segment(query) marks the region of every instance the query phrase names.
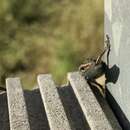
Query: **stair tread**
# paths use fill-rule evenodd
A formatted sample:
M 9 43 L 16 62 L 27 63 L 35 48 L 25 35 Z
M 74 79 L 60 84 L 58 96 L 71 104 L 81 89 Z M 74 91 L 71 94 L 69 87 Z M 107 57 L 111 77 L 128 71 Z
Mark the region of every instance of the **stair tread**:
M 8 105 L 9 113 L 10 125 L 10 129 L 13 130 L 30 130 L 30 126 L 29 124 L 27 111 L 25 102 L 24 95 L 22 88 L 21 83 L 19 78 L 10 78 L 6 79 L 6 85 L 7 93 Z
M 48 120 L 50 127 L 51 130 L 71 130 L 71 127 L 70 127 L 68 119 L 63 106 L 60 98 L 55 84 L 53 80 L 51 75 L 47 74 L 43 74 L 42 76 L 42 74 L 38 76 L 38 82 L 40 90 L 41 95 L 45 108 L 46 113 L 48 118 Z
M 73 73 L 68 73 L 68 79 L 78 100 L 84 114 L 86 118 L 86 119 L 88 122 L 91 129 L 92 130 L 119 130 L 121 129 L 119 125 L 116 120 L 115 122 L 114 129 L 113 127 L 108 120 L 106 116 L 98 102 L 96 98 L 91 89 L 84 78 L 78 73 L 80 72 L 71 72 Z

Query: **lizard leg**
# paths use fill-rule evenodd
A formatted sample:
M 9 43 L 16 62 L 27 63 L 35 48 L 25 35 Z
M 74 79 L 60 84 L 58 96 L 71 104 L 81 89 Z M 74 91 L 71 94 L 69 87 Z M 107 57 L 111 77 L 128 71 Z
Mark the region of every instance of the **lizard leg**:
M 104 87 L 100 84 L 98 83 L 94 80 L 91 80 L 87 82 L 92 86 L 97 87 L 97 88 L 100 92 L 103 97 L 105 98 L 106 94 L 105 91 L 106 91 Z

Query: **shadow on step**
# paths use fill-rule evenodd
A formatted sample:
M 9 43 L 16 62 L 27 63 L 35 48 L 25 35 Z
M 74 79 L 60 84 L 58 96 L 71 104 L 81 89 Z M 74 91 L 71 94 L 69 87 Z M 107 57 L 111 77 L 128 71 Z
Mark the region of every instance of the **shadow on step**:
M 39 90 L 40 89 L 36 89 L 32 91 L 25 90 L 27 91 L 24 91 L 24 95 L 27 108 L 29 118 L 29 122 L 30 124 L 31 130 L 50 130 L 48 123 L 46 114 L 45 113 L 44 105 L 43 105 Z
M 65 111 L 71 126 L 72 130 L 90 130 L 89 126 L 85 118 L 83 113 L 77 100 L 74 93 L 73 92 L 72 88 L 69 86 L 65 86 L 61 87 L 58 87 L 58 91 L 64 107 Z
M 99 104 L 100 104 L 101 107 L 109 122 L 113 128 L 113 129 L 117 128 L 115 129 L 119 128 L 120 130 L 118 123 L 119 125 L 119 123 L 116 118 L 113 112 L 108 103 L 106 99 L 102 97 L 99 91 L 96 87 L 91 86 L 91 88 L 94 94 L 97 99 Z M 107 92 L 106 94 L 106 98 L 108 96 Z
M 123 129 L 124 130 L 130 130 L 130 123 L 126 117 L 124 113 L 121 109 L 120 107 L 114 98 L 107 89 L 106 97 L 108 102 L 116 116 L 119 122 Z
M 9 125 L 9 117 L 8 110 L 7 99 L 6 92 L 2 93 L 0 95 L 0 130 L 10 130 Z

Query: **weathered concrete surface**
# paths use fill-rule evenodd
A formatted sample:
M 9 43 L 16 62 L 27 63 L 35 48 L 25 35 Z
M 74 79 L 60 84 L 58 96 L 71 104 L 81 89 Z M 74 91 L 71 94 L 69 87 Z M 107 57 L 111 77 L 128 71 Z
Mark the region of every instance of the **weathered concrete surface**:
M 23 91 L 22 88 L 20 81 L 20 79 L 18 78 L 9 78 L 7 79 L 6 80 L 6 86 L 7 92 L 8 106 L 9 112 L 10 126 L 10 130 L 30 130 L 30 126 L 29 124 L 27 111 L 25 102 L 24 97 Z
M 87 83 L 83 77 L 77 72 L 72 72 L 74 73 L 69 73 L 68 75 L 68 79 L 72 87 L 82 109 L 91 129 L 92 130 L 121 130 L 121 129 L 117 121 L 113 117 L 114 121 L 113 119 L 113 124 L 110 123 L 102 109 L 99 104 L 92 91 Z
M 110 66 L 114 68 L 113 69 L 111 76 L 113 77 L 111 79 L 115 80 L 108 83 L 108 85 L 107 85 L 109 90 L 117 102 L 128 119 L 130 122 L 130 16 L 130 1 L 128 0 L 105 0 L 105 33 L 109 35 L 110 37 L 111 46 L 110 59 Z
M 54 81 L 52 79 L 51 75 L 47 74 L 43 75 L 42 74 L 38 76 L 38 82 L 41 94 L 45 108 L 46 113 L 48 118 L 48 120 L 50 127 L 51 130 L 71 130 L 71 128 L 67 117 L 63 106 L 60 98 L 56 87 Z
M 91 130 L 121 130 L 121 129 L 106 101 L 93 89 L 93 93 L 88 85 L 85 79 L 77 72 L 72 72 L 74 73 L 69 73 L 68 78 L 70 84 L 65 85 L 61 87 L 56 87 L 51 75 L 45 74 L 47 75 L 39 75 L 38 78 L 39 87 L 34 89 L 31 91 L 27 90 L 23 91 L 19 78 L 7 78 L 6 83 L 7 92 L 0 92 L 0 130 L 51 130 Z

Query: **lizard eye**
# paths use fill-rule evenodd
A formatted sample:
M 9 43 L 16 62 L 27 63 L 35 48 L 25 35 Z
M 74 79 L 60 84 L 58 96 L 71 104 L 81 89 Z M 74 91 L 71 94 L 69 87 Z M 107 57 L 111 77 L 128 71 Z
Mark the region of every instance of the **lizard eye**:
M 80 71 L 83 73 L 84 71 L 85 73 L 85 68 L 84 67 L 80 67 L 79 70 Z
M 85 67 L 81 67 L 80 69 L 81 71 L 86 69 L 83 68 Z

